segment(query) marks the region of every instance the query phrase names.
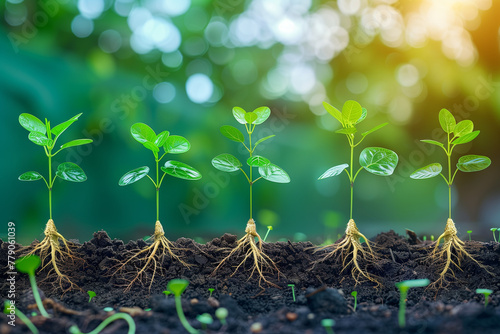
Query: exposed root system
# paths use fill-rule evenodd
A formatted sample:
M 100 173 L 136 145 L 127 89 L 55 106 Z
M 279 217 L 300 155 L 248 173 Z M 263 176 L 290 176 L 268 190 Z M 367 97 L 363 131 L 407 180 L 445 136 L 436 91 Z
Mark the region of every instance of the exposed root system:
M 237 241 L 237 246 L 233 249 L 230 252 L 218 265 L 214 270 L 213 274 L 230 258 L 235 255 L 238 255 L 244 251 L 244 258 L 238 265 L 231 276 L 232 277 L 238 270 L 249 258 L 253 259 L 253 267 L 249 279 L 253 276 L 256 270 L 259 277 L 259 286 L 262 288 L 261 282 L 263 281 L 271 286 L 278 287 L 278 286 L 267 279 L 264 274 L 266 270 L 273 272 L 277 272 L 279 277 L 280 272 L 272 259 L 268 255 L 263 252 L 263 242 L 260 236 L 257 232 L 254 219 L 250 219 L 247 224 L 245 231 L 246 235 Z M 257 245 L 255 238 L 259 239 Z
M 79 262 L 83 262 L 83 260 L 75 255 L 71 249 L 73 247 L 57 230 L 53 220 L 49 218 L 44 232 L 45 236 L 43 240 L 34 246 L 26 255 L 36 254 L 40 256 L 41 262 L 42 270 L 49 266 L 51 267 L 47 274 L 46 279 L 50 279 L 55 276 L 56 278 L 55 283 L 64 293 L 74 288 L 78 288 L 67 275 L 63 274 L 60 267 L 70 259 L 72 263 Z M 25 250 L 29 250 L 33 246 L 28 246 Z
M 429 286 L 438 289 L 446 287 L 448 284 L 447 277 L 455 278 L 455 274 L 453 268 L 457 268 L 461 271 L 460 265 L 462 260 L 467 257 L 476 263 L 480 267 L 489 272 L 485 266 L 480 263 L 475 259 L 466 251 L 464 242 L 457 237 L 457 230 L 452 219 L 448 218 L 444 233 L 440 235 L 429 257 L 437 265 L 445 264 L 439 275 L 438 279 Z M 440 249 L 439 244 L 442 239 L 444 243 Z
M 325 261 L 325 260 L 338 255 L 342 261 L 342 271 L 343 271 L 352 264 L 351 275 L 355 281 L 356 285 L 360 283 L 364 280 L 368 280 L 377 284 L 377 286 L 382 285 L 374 275 L 370 274 L 360 266 L 360 259 L 361 259 L 369 263 L 375 263 L 378 258 L 376 254 L 373 250 L 368 239 L 359 231 L 353 219 L 350 219 L 347 225 L 344 238 L 338 243 L 318 248 L 314 251 L 317 252 L 329 248 L 333 248 L 333 250 L 314 263 Z M 360 241 L 361 237 L 365 240 L 367 248 L 363 247 Z
M 136 266 L 137 272 L 126 286 L 125 291 L 129 291 L 135 282 L 144 282 L 143 276 L 151 265 L 152 267 L 152 276 L 149 285 L 149 290 L 150 290 L 157 271 L 163 272 L 162 264 L 166 256 L 170 256 L 172 260 L 177 260 L 185 266 L 190 267 L 187 263 L 183 261 L 181 257 L 175 254 L 173 251 L 180 250 L 174 246 L 172 242 L 167 239 L 160 221 L 156 221 L 154 234 L 153 235 L 153 243 L 145 248 L 140 250 L 128 251 L 126 255 L 127 259 L 114 267 L 115 269 L 117 267 L 112 274 L 112 277 L 119 272 L 124 270 L 127 264 L 133 264 L 137 263 L 141 264 L 137 267 Z

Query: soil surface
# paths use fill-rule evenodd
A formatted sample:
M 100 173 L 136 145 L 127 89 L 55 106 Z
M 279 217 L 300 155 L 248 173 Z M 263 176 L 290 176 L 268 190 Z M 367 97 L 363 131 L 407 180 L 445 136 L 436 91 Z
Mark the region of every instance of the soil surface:
M 142 284 L 134 284 L 128 293 L 123 290 L 143 263 L 131 261 L 122 271 L 112 275 L 112 269 L 125 258 L 126 250 L 143 249 L 148 243 L 142 240 L 127 242 L 109 238 L 105 231 L 99 231 L 90 241 L 77 245 L 75 252 L 85 261 L 84 265 L 65 263 L 64 270 L 81 289 L 62 293 L 60 289 L 55 288 L 45 269 L 37 273 L 38 286 L 51 319 L 31 314 L 36 308 L 27 275 L 18 273 L 16 283 L 16 306 L 28 315 L 41 333 L 68 333 L 69 326 L 78 325 L 82 332 L 88 333 L 112 313 L 102 310 L 107 307 L 132 314 L 139 333 L 187 333 L 181 324 L 177 315 L 173 296 L 166 296 L 162 293 L 170 279 L 179 278 L 188 280 L 190 284 L 182 296 L 182 304 L 187 319 L 193 327 L 201 330 L 201 324 L 195 316 L 205 313 L 211 314 L 215 321 L 200 333 L 328 333 L 321 324 L 321 319 L 335 319 L 334 333 L 496 333 L 500 333 L 500 243 L 465 241 L 467 251 L 488 269 L 490 273 L 467 258 L 461 261 L 461 270 L 454 268 L 455 278 L 449 277 L 449 286 L 439 289 L 411 288 L 407 297 L 406 328 L 400 330 L 398 323 L 399 292 L 395 286 L 396 282 L 424 277 L 434 281 L 439 277 L 440 267 L 426 258 L 432 249 L 432 243 L 399 236 L 392 231 L 380 234 L 372 239 L 380 258 L 376 263 L 361 263 L 372 275 L 376 275 L 382 285 L 376 288 L 374 282 L 366 281 L 356 284 L 351 274 L 351 266 L 342 271 L 342 263 L 337 257 L 316 263 L 329 249 L 314 253 L 314 245 L 308 242 L 287 242 L 265 243 L 264 250 L 276 263 L 281 273 L 266 272 L 266 278 L 280 288 L 274 287 L 259 279 L 255 272 L 251 278 L 251 260 L 234 274 L 234 268 L 243 260 L 243 255 L 231 259 L 213 275 L 214 268 L 224 257 L 226 251 L 236 246 L 237 236 L 226 234 L 205 244 L 199 244 L 190 239 L 181 238 L 174 242 L 188 267 L 166 256 L 152 281 L 152 267 L 142 275 Z M 7 319 L 4 315 L 0 321 L 0 334 L 31 333 L 18 319 L 15 328 L 7 324 Z M 128 327 L 124 320 L 118 320 L 107 327 L 102 333 L 127 333 Z M 225 326 L 213 314 L 218 307 L 226 307 L 230 312 Z M 484 296 L 474 293 L 477 288 L 493 289 L 488 305 L 484 308 Z M 7 244 L 2 242 L 0 249 L 0 266 L 7 268 Z M 2 279 L 2 298 L 6 298 L 8 287 L 6 279 Z M 87 290 L 95 291 L 97 295 L 89 304 Z M 357 291 L 358 304 L 355 312 L 352 291 Z M 289 284 L 294 284 L 295 302 Z M 209 299 L 209 288 L 215 289 Z

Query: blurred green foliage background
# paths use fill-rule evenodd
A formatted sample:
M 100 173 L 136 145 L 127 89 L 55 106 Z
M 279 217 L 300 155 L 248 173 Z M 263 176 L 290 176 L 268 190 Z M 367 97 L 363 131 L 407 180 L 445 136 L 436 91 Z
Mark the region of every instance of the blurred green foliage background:
M 342 233 L 348 217 L 349 187 L 346 175 L 317 182 L 317 177 L 330 167 L 348 161 L 348 147 L 345 136 L 333 133 L 340 125 L 321 107 L 324 100 L 340 108 L 347 99 L 355 99 L 368 109 L 368 117 L 361 125 L 361 132 L 387 120 L 391 124 L 367 138 L 363 145 L 388 147 L 400 154 L 400 163 L 393 177 L 379 177 L 363 172 L 356 183 L 354 213 L 358 226 L 368 237 L 393 228 L 403 235 L 405 227 L 426 235 L 442 233 L 447 216 L 447 188 L 440 178 L 418 181 L 409 179 L 410 172 L 431 162 L 445 162 L 444 153 L 421 143 L 418 139 L 437 139 L 439 109 L 448 108 L 458 119 L 471 118 L 482 134 L 473 142 L 456 149 L 457 153 L 490 155 L 493 165 L 482 173 L 458 174 L 453 192 L 454 218 L 464 238 L 470 228 L 474 239 L 491 240 L 490 227 L 500 227 L 500 69 L 500 2 L 489 0 L 348 0 L 330 1 L 305 0 L 46 0 L 0 0 L 0 93 L 2 146 L 0 220 L 6 224 L 0 235 L 5 238 L 8 220 L 16 222 L 18 242 L 27 243 L 41 236 L 48 217 L 47 190 L 42 182 L 21 182 L 16 178 L 24 171 L 35 170 L 47 175 L 46 158 L 41 147 L 33 145 L 18 122 L 19 114 L 28 112 L 55 125 L 82 111 L 82 118 L 61 136 L 61 143 L 78 138 L 93 138 L 95 143 L 62 152 L 55 160 L 78 162 L 87 173 L 88 181 L 80 184 L 58 181 L 54 188 L 54 219 L 60 232 L 68 238 L 90 239 L 93 232 L 104 228 L 113 237 L 129 240 L 152 234 L 155 217 L 154 188 L 145 180 L 128 187 L 118 187 L 118 180 L 127 170 L 154 163 L 153 156 L 131 137 L 129 129 L 134 122 L 146 122 L 158 133 L 164 130 L 189 138 L 193 148 L 183 155 L 166 157 L 191 164 L 203 174 L 201 181 L 191 182 L 168 177 L 162 187 L 160 216 L 169 237 L 210 238 L 228 232 L 242 235 L 248 218 L 248 184 L 241 173 L 230 175 L 219 172 L 209 163 L 214 156 L 226 152 L 244 159 L 244 152 L 218 132 L 221 125 L 239 126 L 231 115 L 233 105 L 250 111 L 264 105 L 271 107 L 272 117 L 258 129 L 255 138 L 273 133 L 276 137 L 261 145 L 258 151 L 289 172 L 291 184 L 258 183 L 254 189 L 254 212 L 261 234 L 270 223 L 275 227 L 268 240 L 305 238 L 317 243 Z

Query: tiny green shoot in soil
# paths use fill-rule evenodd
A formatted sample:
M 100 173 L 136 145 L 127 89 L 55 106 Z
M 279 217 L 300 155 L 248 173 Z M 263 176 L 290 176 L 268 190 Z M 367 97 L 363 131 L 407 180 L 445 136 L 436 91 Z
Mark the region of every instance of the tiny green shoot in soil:
M 41 260 L 39 256 L 35 255 L 28 255 L 18 258 L 15 262 L 16 269 L 20 272 L 28 274 L 30 283 L 33 293 L 36 304 L 42 316 L 49 318 L 51 316 L 47 312 L 44 307 L 36 284 L 35 273 L 36 269 L 40 266 Z
M 128 334 L 136 334 L 136 327 L 135 323 L 133 319 L 129 314 L 125 313 L 116 313 L 107 318 L 100 323 L 95 329 L 85 334 L 98 334 L 102 332 L 105 328 L 107 326 L 111 323 L 117 320 L 122 319 L 126 321 L 129 327 L 127 333 Z M 83 334 L 78 326 L 74 325 L 69 328 L 69 332 L 72 334 Z
M 293 284 L 288 284 L 289 287 L 291 287 L 293 300 L 294 302 L 296 301 L 295 292 L 295 285 Z
M 208 313 L 202 313 L 204 314 L 197 315 L 196 318 L 201 324 L 202 329 L 205 330 L 207 329 L 207 325 L 209 325 L 213 323 L 213 319 L 211 315 Z
M 495 243 L 496 241 L 497 243 L 496 234 L 495 232 L 499 229 L 497 228 L 491 228 L 490 230 L 492 231 Z
M 176 310 L 180 321 L 184 328 L 191 334 L 196 334 L 200 332 L 192 327 L 187 320 L 182 309 L 181 298 L 182 293 L 184 292 L 189 284 L 188 280 L 178 279 L 173 279 L 168 282 L 167 286 L 167 290 L 171 292 L 175 298 Z
M 265 242 L 270 232 L 271 231 L 273 230 L 273 226 L 269 225 L 268 227 L 267 225 L 267 229 L 268 229 L 266 233 L 264 239 L 263 237 L 263 242 Z
M 89 290 L 88 292 L 87 290 L 87 295 L 88 293 L 89 298 L 88 302 L 90 303 L 92 299 L 96 296 L 96 293 L 93 291 Z
M 479 294 L 483 294 L 485 298 L 484 307 L 486 308 L 488 304 L 489 300 L 489 296 L 493 293 L 493 291 L 489 289 L 476 289 L 476 293 Z
M 406 325 L 406 316 L 405 318 L 406 310 L 406 300 L 409 288 L 424 287 L 430 284 L 430 279 L 417 279 L 415 280 L 409 280 L 400 282 L 395 284 L 398 289 L 399 289 L 400 293 L 400 299 L 398 317 L 399 328 L 404 328 Z
M 228 316 L 228 311 L 226 308 L 222 307 L 216 309 L 215 314 L 216 318 L 219 319 L 219 320 L 224 327 L 227 324 L 226 319 Z
M 460 269 L 460 262 L 462 258 L 468 257 L 481 267 L 485 268 L 469 254 L 464 247 L 464 242 L 458 238 L 456 228 L 452 218 L 451 192 L 452 186 L 458 171 L 467 172 L 475 172 L 483 170 L 490 166 L 491 162 L 489 157 L 478 155 L 466 155 L 459 158 L 454 172 L 452 168 L 452 153 L 456 146 L 468 143 L 475 139 L 480 134 L 479 130 L 474 131 L 474 125 L 472 121 L 468 120 L 463 120 L 457 123 L 454 116 L 446 109 L 441 109 L 438 116 L 440 125 L 446 134 L 446 141 L 442 143 L 438 141 L 425 139 L 422 142 L 440 147 L 445 153 L 447 160 L 447 173 L 442 172 L 443 168 L 440 163 L 433 163 L 418 169 L 409 176 L 414 179 L 427 179 L 440 175 L 448 187 L 448 218 L 444 233 L 439 236 L 432 252 L 429 258 L 444 262 L 444 266 L 437 281 L 432 284 L 436 287 L 443 287 L 446 281 L 445 277 L 452 264 Z M 457 262 L 452 260 L 452 255 L 454 249 L 456 253 Z M 441 240 L 445 241 L 439 252 L 438 247 Z M 453 269 L 450 274 L 454 277 Z
M 210 288 L 208 289 L 209 293 L 209 298 L 213 296 L 212 295 L 215 290 L 214 288 Z
M 354 308 L 353 306 L 354 312 L 356 312 L 357 306 L 357 291 L 352 291 L 351 294 L 352 297 L 353 295 L 354 299 Z
M 4 314 L 6 314 L 8 319 L 12 321 L 15 321 L 15 316 L 17 316 L 29 329 L 33 334 L 38 334 L 39 332 L 38 330 L 26 315 L 18 309 L 15 305 L 11 304 L 11 302 L 6 300 L 4 304 Z
M 323 319 L 321 320 L 321 324 L 325 329 L 325 331 L 329 334 L 334 334 L 333 327 L 334 325 L 335 327 L 335 320 L 327 318 L 328 319 Z
M 472 230 L 469 230 L 467 231 L 468 235 L 469 241 L 471 241 L 471 238 Z

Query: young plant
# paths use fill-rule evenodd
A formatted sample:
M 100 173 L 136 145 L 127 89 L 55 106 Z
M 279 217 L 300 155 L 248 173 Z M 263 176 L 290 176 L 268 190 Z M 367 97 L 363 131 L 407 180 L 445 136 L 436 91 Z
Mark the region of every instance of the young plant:
M 334 325 L 335 327 L 335 320 L 327 318 L 321 320 L 321 324 L 325 329 L 325 331 L 329 334 L 334 334 L 333 327 Z
M 182 294 L 186 289 L 189 284 L 188 280 L 178 279 L 173 279 L 168 282 L 167 286 L 167 290 L 173 294 L 175 299 L 176 309 L 179 319 L 186 330 L 191 334 L 196 334 L 200 332 L 192 327 L 187 320 L 185 316 L 182 308 L 181 297 Z
M 191 146 L 188 140 L 183 137 L 175 135 L 170 135 L 168 131 L 163 131 L 157 135 L 149 126 L 143 123 L 136 123 L 131 126 L 131 134 L 134 139 L 140 143 L 147 149 L 151 151 L 155 160 L 155 172 L 153 178 L 148 174 L 150 170 L 148 166 L 143 166 L 130 171 L 124 174 L 119 181 L 119 186 L 125 186 L 136 182 L 147 176 L 156 190 L 156 220 L 152 243 L 144 249 L 130 253 L 128 259 L 119 265 L 118 269 L 113 274 L 125 268 L 128 263 L 134 259 L 145 263 L 127 286 L 125 291 L 128 291 L 136 281 L 140 279 L 151 263 L 153 267 L 153 272 L 149 287 L 150 289 L 154 279 L 159 262 L 162 269 L 162 263 L 166 255 L 182 263 L 183 265 L 188 266 L 179 256 L 174 253 L 176 249 L 171 241 L 166 238 L 162 224 L 160 223 L 159 206 L 159 200 L 160 188 L 164 179 L 167 174 L 174 177 L 187 180 L 199 180 L 202 176 L 196 169 L 184 163 L 172 160 L 166 161 L 164 165 L 160 168 L 159 164 L 166 154 L 178 154 L 187 152 Z M 164 153 L 160 152 L 163 147 Z
M 129 314 L 125 313 L 116 313 L 107 318 L 100 323 L 95 329 L 85 334 L 98 334 L 102 332 L 106 326 L 113 322 L 117 320 L 122 319 L 126 321 L 129 327 L 127 334 L 136 334 L 136 327 L 135 323 L 133 319 Z M 72 334 L 83 334 L 77 326 L 74 325 L 69 328 L 69 332 Z
M 270 232 L 271 231 L 273 230 L 273 226 L 269 225 L 270 226 L 267 226 L 268 231 L 266 233 L 264 239 L 263 237 L 263 242 L 265 242 Z
M 11 302 L 6 300 L 4 304 L 4 314 L 6 314 L 10 321 L 8 322 L 10 325 L 11 321 L 14 325 L 15 323 L 15 317 L 17 316 L 29 329 L 33 334 L 38 334 L 39 332 L 38 330 L 26 315 L 18 309 L 15 305 L 11 304 Z
M 357 306 L 357 291 L 352 291 L 351 294 L 351 296 L 355 297 L 354 298 L 354 312 L 356 312 Z
M 268 107 L 259 107 L 252 112 L 248 112 L 238 107 L 234 107 L 232 111 L 233 115 L 238 123 L 243 124 L 248 135 L 248 146 L 242 132 L 233 126 L 225 125 L 220 128 L 221 134 L 233 141 L 240 143 L 248 151 L 249 156 L 246 161 L 249 168 L 248 173 L 243 170 L 243 165 L 235 156 L 225 153 L 219 155 L 212 159 L 212 165 L 216 168 L 224 172 L 234 172 L 241 171 L 248 182 L 249 186 L 249 213 L 250 217 L 247 223 L 244 237 L 238 240 L 237 247 L 230 251 L 229 255 L 222 260 L 214 271 L 218 270 L 230 257 L 243 251 L 245 252 L 244 258 L 236 268 L 234 274 L 246 261 L 249 257 L 253 259 L 253 269 L 250 278 L 256 270 L 259 276 L 259 285 L 262 280 L 271 285 L 275 285 L 267 280 L 264 275 L 264 270 L 268 269 L 280 272 L 270 257 L 263 252 L 263 242 L 260 236 L 257 232 L 255 222 L 253 218 L 253 197 L 252 193 L 254 184 L 262 179 L 278 183 L 289 183 L 290 179 L 287 173 L 268 159 L 262 156 L 254 154 L 255 150 L 259 144 L 275 136 L 273 134 L 255 141 L 252 136 L 256 126 L 261 124 L 269 118 L 271 112 Z M 256 167 L 260 176 L 255 178 L 253 172 Z M 258 244 L 254 239 L 258 238 Z
M 213 296 L 212 295 L 215 289 L 214 288 L 210 288 L 208 289 L 209 293 L 209 298 Z
M 495 243 L 496 241 L 497 243 L 496 234 L 495 232 L 499 229 L 497 228 L 491 228 L 490 230 L 492 231 Z
M 356 126 L 367 117 L 367 110 L 361 106 L 358 102 L 350 100 L 345 102 L 342 108 L 342 112 L 325 102 L 323 104 L 326 110 L 336 119 L 341 123 L 342 129 L 335 131 L 346 136 L 350 149 L 350 164 L 346 163 L 332 167 L 320 176 L 319 180 L 339 175 L 345 170 L 350 184 L 350 219 L 347 225 L 344 238 L 341 242 L 319 248 L 317 251 L 330 247 L 334 248 L 319 261 L 322 261 L 335 255 L 340 254 L 342 261 L 344 270 L 351 262 L 354 266 L 351 272 L 357 284 L 360 276 L 378 284 L 377 280 L 360 266 L 358 256 L 369 262 L 373 262 L 376 258 L 369 241 L 358 229 L 353 219 L 353 200 L 354 184 L 359 173 L 364 170 L 376 175 L 384 176 L 388 176 L 392 174 L 398 162 L 398 157 L 396 153 L 388 149 L 377 147 L 366 147 L 360 154 L 359 160 L 360 166 L 357 172 L 354 168 L 354 149 L 370 134 L 380 129 L 389 123 L 385 123 L 381 124 L 361 134 L 361 138 L 358 141 L 355 137 L 357 130 Z M 361 244 L 360 240 L 362 238 L 366 241 L 367 251 Z M 346 263 L 347 258 L 352 254 L 352 259 Z
M 227 324 L 226 319 L 228 315 L 228 310 L 222 306 L 215 311 L 215 315 L 219 320 L 224 327 Z
M 486 308 L 489 301 L 489 297 L 493 292 L 492 290 L 488 289 L 476 289 L 476 293 L 479 294 L 483 294 L 485 298 L 484 307 Z
M 19 258 L 15 261 L 15 265 L 17 270 L 22 273 L 28 274 L 30 283 L 33 293 L 35 301 L 42 316 L 49 318 L 51 316 L 47 312 L 44 307 L 36 284 L 35 273 L 36 269 L 40 266 L 41 260 L 39 256 L 35 255 L 28 255 Z
M 471 241 L 471 238 L 472 230 L 468 230 L 467 233 L 468 233 L 469 241 Z
M 200 315 L 195 316 L 197 317 L 196 318 L 201 324 L 202 329 L 205 330 L 207 329 L 207 326 L 213 323 L 213 319 L 211 315 L 208 313 L 204 313 Z
M 48 159 L 48 178 L 44 177 L 41 173 L 34 171 L 28 171 L 19 176 L 19 180 L 24 181 L 36 181 L 42 179 L 45 183 L 47 187 L 49 196 L 49 219 L 46 225 L 44 233 L 44 239 L 33 248 L 28 254 L 33 254 L 37 253 L 41 256 L 42 268 L 46 268 L 44 264 L 49 254 L 52 267 L 48 274 L 55 272 L 57 279 L 62 290 L 70 290 L 74 285 L 68 276 L 63 274 L 59 267 L 59 263 L 65 263 L 69 257 L 73 262 L 75 258 L 68 242 L 57 230 L 52 215 L 52 190 L 56 180 L 58 177 L 63 180 L 73 182 L 84 182 L 87 178 L 83 170 L 76 164 L 69 162 L 64 162 L 58 165 L 56 173 L 54 173 L 51 159 L 63 150 L 68 148 L 92 143 L 92 139 L 79 139 L 70 141 L 56 148 L 56 143 L 62 133 L 81 116 L 81 113 L 58 125 L 52 128 L 50 123 L 46 118 L 44 123 L 34 116 L 28 113 L 24 113 L 19 116 L 19 122 L 22 127 L 29 131 L 28 139 L 35 144 L 43 147 L 44 152 Z M 69 283 L 68 289 L 63 288 L 63 282 Z M 62 241 L 64 248 L 60 243 Z
M 406 302 L 408 291 L 411 288 L 420 287 L 424 287 L 430 284 L 430 279 L 417 279 L 415 280 L 409 280 L 400 282 L 395 284 L 398 289 L 399 289 L 400 293 L 400 299 L 398 317 L 399 327 L 403 329 L 406 325 L 406 320 L 405 316 L 406 310 Z
M 289 287 L 291 287 L 293 300 L 294 302 L 296 301 L 295 292 L 295 285 L 293 284 L 288 284 Z
M 473 155 L 466 155 L 459 158 L 454 172 L 452 169 L 452 155 L 454 148 L 458 145 L 466 144 L 476 138 L 480 132 L 479 130 L 473 131 L 474 127 L 473 122 L 469 120 L 463 120 L 457 123 L 453 115 L 446 109 L 442 109 L 439 113 L 439 121 L 442 128 L 446 134 L 446 141 L 443 143 L 433 140 L 421 140 L 422 142 L 438 146 L 444 151 L 447 158 L 447 173 L 442 172 L 443 169 L 441 163 L 433 163 L 417 170 L 409 176 L 414 179 L 427 179 L 440 175 L 448 187 L 448 217 L 444 233 L 439 236 L 429 258 L 445 263 L 437 281 L 433 283 L 434 286 L 441 287 L 446 283 L 445 276 L 450 269 L 451 274 L 454 278 L 454 271 L 450 268 L 452 264 L 460 269 L 460 262 L 464 257 L 468 257 L 481 267 L 485 268 L 468 253 L 464 247 L 465 243 L 458 238 L 456 228 L 452 218 L 451 191 L 453 182 L 458 171 L 467 172 L 475 172 L 480 171 L 486 168 L 491 164 L 491 160 L 487 156 Z M 441 240 L 445 241 L 442 247 L 439 251 L 439 244 Z M 457 260 L 453 260 L 453 255 Z
M 96 296 L 96 293 L 93 291 L 89 291 L 91 290 L 87 291 L 88 295 L 89 295 L 89 299 L 88 302 L 90 303 L 92 299 Z

